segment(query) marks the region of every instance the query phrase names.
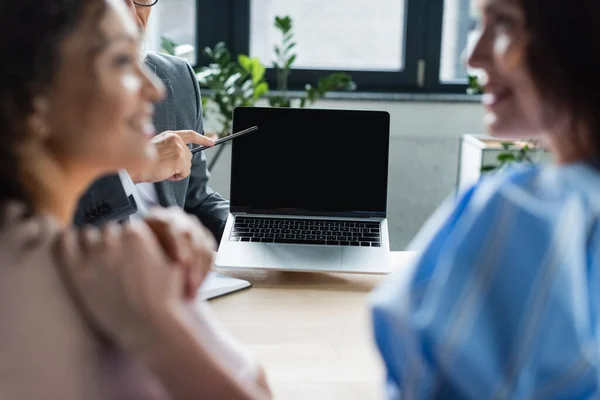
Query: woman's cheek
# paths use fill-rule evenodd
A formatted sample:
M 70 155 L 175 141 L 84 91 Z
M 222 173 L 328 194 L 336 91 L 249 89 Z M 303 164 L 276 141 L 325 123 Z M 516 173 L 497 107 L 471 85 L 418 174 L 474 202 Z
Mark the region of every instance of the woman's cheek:
M 141 79 L 137 76 L 133 74 L 127 74 L 122 77 L 121 82 L 123 88 L 128 94 L 135 95 L 139 94 L 141 89 L 142 85 Z
M 504 31 L 496 37 L 494 44 L 494 54 L 499 66 L 503 69 L 505 73 L 515 71 L 522 65 L 523 61 L 524 50 L 523 46 L 516 43 L 513 37 Z

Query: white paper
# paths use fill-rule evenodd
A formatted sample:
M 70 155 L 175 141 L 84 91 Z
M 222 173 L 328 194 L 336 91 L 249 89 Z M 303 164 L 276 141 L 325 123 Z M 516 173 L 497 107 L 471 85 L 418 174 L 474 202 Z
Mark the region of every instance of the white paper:
M 210 272 L 199 290 L 199 300 L 206 300 L 243 289 L 249 287 L 250 283 L 247 281 L 230 277 L 214 272 Z

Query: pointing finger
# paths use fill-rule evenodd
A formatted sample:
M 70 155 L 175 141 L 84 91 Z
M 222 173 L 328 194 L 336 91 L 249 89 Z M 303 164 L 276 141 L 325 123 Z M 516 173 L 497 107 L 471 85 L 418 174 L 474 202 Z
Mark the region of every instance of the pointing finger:
M 186 144 L 193 144 L 202 145 L 211 147 L 215 144 L 213 140 L 194 131 L 188 130 L 183 130 L 173 132 L 178 135 Z

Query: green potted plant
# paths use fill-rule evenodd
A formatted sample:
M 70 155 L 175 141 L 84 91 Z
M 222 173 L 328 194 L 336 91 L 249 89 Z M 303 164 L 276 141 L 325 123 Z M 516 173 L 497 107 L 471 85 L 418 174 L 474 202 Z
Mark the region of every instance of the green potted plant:
M 515 141 L 511 142 L 506 141 L 499 143 L 503 151 L 496 156 L 496 164 L 484 164 L 481 168 L 481 172 L 489 172 L 501 169 L 507 164 L 516 162 L 519 163 L 534 163 L 533 153 L 539 149 L 533 142 L 527 141 Z
M 258 100 L 269 94 L 269 86 L 265 79 L 266 68 L 257 57 L 252 58 L 246 55 L 233 56 L 224 42 L 220 42 L 213 48 L 206 48 L 203 52 L 210 60 L 210 64 L 196 69 L 197 78 L 202 88 L 210 90 L 211 96 L 203 96 L 204 116 L 215 116 L 221 128 L 217 133 L 206 132 L 207 136 L 223 137 L 231 134 L 233 111 L 237 106 L 254 106 Z M 288 16 L 275 18 L 275 26 L 282 36 L 282 42 L 274 48 L 276 59 L 273 65 L 277 75 L 277 95 L 269 96 L 269 105 L 273 107 L 307 107 L 330 92 L 355 90 L 356 86 L 349 74 L 341 72 L 331 74 L 320 79 L 315 86 L 308 83 L 305 87 L 305 95 L 293 98 L 288 91 L 288 80 L 297 56 L 294 50 L 297 44 L 294 38 L 292 19 Z M 177 44 L 163 36 L 162 44 L 163 52 L 174 55 Z M 209 166 L 209 170 L 213 168 L 226 146 L 220 146 Z
M 225 43 L 221 42 L 216 45 L 214 49 L 206 48 L 203 53 L 212 61 L 208 66 L 199 68 L 197 72 L 198 81 L 202 87 L 210 89 L 212 93 L 211 97 L 204 97 L 203 102 L 207 112 L 216 111 L 222 129 L 218 132 L 218 137 L 223 137 L 231 134 L 233 111 L 237 106 L 252 106 L 269 91 L 269 87 L 264 78 L 266 70 L 258 58 L 251 58 L 246 55 L 240 55 L 235 59 L 226 47 Z
M 232 113 L 234 108 L 238 106 L 253 106 L 257 100 L 269 92 L 269 87 L 264 78 L 266 69 L 258 58 L 251 58 L 243 54 L 234 59 L 224 42 L 216 43 L 214 48 L 206 48 L 202 51 L 210 60 L 209 66 L 197 67 L 195 71 L 200 85 L 212 92 L 210 96 L 206 96 L 202 98 L 205 114 L 215 113 L 218 120 L 222 127 L 219 132 L 209 134 L 221 139 L 231 133 Z M 162 37 L 162 51 L 174 56 L 177 44 L 168 38 Z
M 270 90 L 264 78 L 266 70 L 258 58 L 251 58 L 243 54 L 234 59 L 224 42 L 219 42 L 213 49 L 209 48 L 204 49 L 204 54 L 211 60 L 208 66 L 200 67 L 195 70 L 199 83 L 202 87 L 210 90 L 212 95 L 202 97 L 202 103 L 205 116 L 214 115 L 221 128 L 218 132 L 205 132 L 206 135 L 215 139 L 224 137 L 231 134 L 233 111 L 237 106 L 252 106 Z M 164 36 L 161 40 L 163 53 L 174 55 L 177 44 Z M 226 146 L 219 146 L 207 169 L 211 170 L 219 159 Z
M 275 28 L 281 33 L 281 43 L 274 48 L 276 60 L 272 63 L 277 75 L 277 90 L 280 94 L 269 97 L 269 104 L 273 107 L 290 107 L 295 106 L 303 108 L 312 104 L 332 91 L 352 91 L 356 89 L 356 85 L 349 74 L 341 72 L 331 74 L 320 79 L 314 87 L 310 84 L 306 84 L 305 89 L 305 96 L 298 98 L 292 98 L 288 91 L 288 82 L 290 74 L 293 73 L 293 66 L 297 58 L 297 54 L 293 51 L 297 47 L 297 43 L 294 38 L 293 27 L 293 20 L 288 16 L 276 17 L 274 23 Z
M 522 163 L 534 163 L 533 153 L 540 150 L 540 146 L 535 142 L 526 140 L 516 140 L 514 141 L 503 141 L 498 143 L 502 150 L 497 154 L 495 162 L 481 165 L 481 172 L 491 172 L 502 168 L 507 164 L 515 162 Z M 479 76 L 472 74 L 468 74 L 468 81 L 467 94 L 472 95 L 479 95 L 483 94 L 483 90 L 479 82 Z M 483 142 L 497 142 L 492 139 L 478 138 Z
M 472 95 L 476 95 L 481 94 L 484 92 L 479 84 L 478 76 L 470 74 L 468 76 L 468 81 L 467 94 Z
M 220 42 L 213 49 L 207 48 L 203 52 L 211 61 L 209 65 L 197 69 L 197 77 L 201 86 L 211 90 L 212 96 L 203 96 L 203 107 L 205 115 L 215 115 L 221 127 L 220 131 L 212 135 L 221 138 L 232 133 L 233 111 L 237 106 L 252 106 L 270 90 L 265 78 L 265 68 L 258 58 L 252 58 L 243 54 L 234 59 L 224 42 Z M 220 146 L 208 167 L 210 171 L 219 159 L 226 146 Z M 211 136 L 211 132 L 206 133 Z

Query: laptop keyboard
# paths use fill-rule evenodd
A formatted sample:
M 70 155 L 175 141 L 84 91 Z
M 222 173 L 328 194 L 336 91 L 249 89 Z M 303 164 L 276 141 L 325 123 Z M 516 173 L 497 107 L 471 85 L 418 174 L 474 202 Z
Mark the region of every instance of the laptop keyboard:
M 245 217 L 236 217 L 234 226 L 229 241 L 299 244 L 338 246 L 381 247 L 381 240 L 380 223 L 364 222 L 325 220 L 300 219 L 263 218 Z

